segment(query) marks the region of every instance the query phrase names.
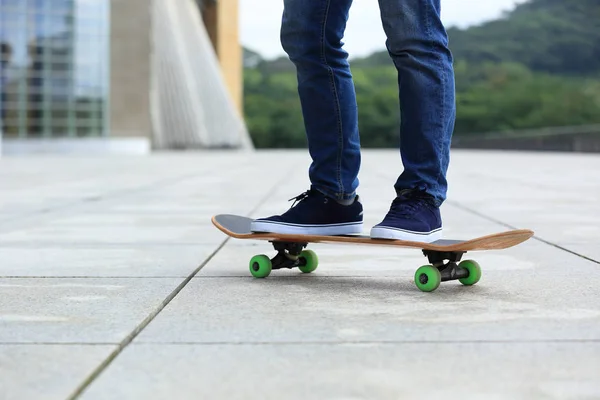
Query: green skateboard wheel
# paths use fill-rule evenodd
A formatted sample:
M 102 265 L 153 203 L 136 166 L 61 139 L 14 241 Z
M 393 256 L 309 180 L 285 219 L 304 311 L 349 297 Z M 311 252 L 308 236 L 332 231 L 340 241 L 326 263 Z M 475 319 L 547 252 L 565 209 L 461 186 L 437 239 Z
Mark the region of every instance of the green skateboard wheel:
M 431 292 L 437 289 L 441 282 L 441 274 L 439 270 L 435 267 L 431 265 L 424 265 L 419 268 L 415 273 L 415 278 L 414 278 L 416 286 L 422 291 L 427 292 Z
M 311 273 L 317 268 L 318 264 L 318 258 L 315 252 L 311 250 L 303 250 L 299 256 L 300 260 L 303 265 L 299 266 L 300 271 L 304 273 Z
M 265 255 L 257 255 L 252 257 L 249 263 L 249 268 L 252 275 L 256 278 L 264 278 L 268 276 L 271 272 L 272 268 L 272 264 L 270 258 Z
M 476 284 L 480 280 L 481 276 L 481 271 L 480 267 L 478 263 L 472 260 L 465 260 L 461 262 L 457 265 L 461 268 L 467 269 L 469 273 L 467 277 L 459 279 L 462 284 L 468 286 Z

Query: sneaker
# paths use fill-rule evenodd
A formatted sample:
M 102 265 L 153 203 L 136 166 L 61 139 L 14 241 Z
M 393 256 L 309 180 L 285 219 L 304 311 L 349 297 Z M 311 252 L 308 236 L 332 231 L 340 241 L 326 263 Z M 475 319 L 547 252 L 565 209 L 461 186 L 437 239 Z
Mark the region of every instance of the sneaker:
M 381 223 L 377 224 L 371 229 L 370 236 L 375 239 L 396 239 L 430 243 L 442 238 L 442 224 L 440 212 L 438 207 L 434 206 L 427 196 L 418 192 L 410 192 L 406 191 L 394 199 L 389 211 Z
M 251 231 L 256 232 L 265 232 L 287 234 L 318 235 L 337 235 L 358 234 L 362 232 L 363 224 L 363 207 L 357 195 L 352 205 L 343 205 L 314 189 L 309 190 L 290 200 L 295 200 L 290 209 L 283 214 L 254 220 L 251 225 Z

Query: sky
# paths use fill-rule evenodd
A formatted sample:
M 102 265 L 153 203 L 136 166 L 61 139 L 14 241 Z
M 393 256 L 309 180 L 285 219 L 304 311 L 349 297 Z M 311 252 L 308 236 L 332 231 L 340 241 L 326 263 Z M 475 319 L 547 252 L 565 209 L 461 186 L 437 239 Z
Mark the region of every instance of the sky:
M 284 55 L 279 39 L 281 16 L 283 9 L 283 0 L 260 0 L 257 7 L 257 0 L 239 0 L 240 10 L 240 40 L 242 45 L 261 54 L 265 58 L 269 59 Z M 354 0 L 352 5 L 344 39 L 344 49 L 349 52 L 351 58 L 365 56 L 377 51 L 385 49 L 385 37 L 381 24 L 377 0 Z M 442 0 L 442 20 L 446 27 L 457 26 L 462 28 L 477 24 L 501 16 L 503 12 L 511 10 L 515 4 L 523 2 L 523 0 Z

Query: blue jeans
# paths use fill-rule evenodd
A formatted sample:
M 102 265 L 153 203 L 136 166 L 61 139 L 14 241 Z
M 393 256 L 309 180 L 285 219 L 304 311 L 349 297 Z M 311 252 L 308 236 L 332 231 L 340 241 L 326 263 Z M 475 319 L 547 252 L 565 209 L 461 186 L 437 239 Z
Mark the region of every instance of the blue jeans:
M 334 198 L 345 199 L 354 197 L 359 184 L 358 177 L 361 161 L 356 95 L 346 51 L 342 49 L 342 40 L 352 0 L 285 0 L 281 31 L 281 41 L 283 48 L 296 67 L 299 93 L 310 155 L 313 159 L 309 169 L 309 177 L 314 188 Z M 401 119 L 400 130 L 400 153 L 404 168 L 394 185 L 397 192 L 407 189 L 423 190 L 432 196 L 438 207 L 445 200 L 447 189 L 446 173 L 449 161 L 450 145 L 455 119 L 455 94 L 453 62 L 445 29 L 440 19 L 440 0 L 378 0 L 383 26 L 387 37 L 386 48 L 397 70 Z

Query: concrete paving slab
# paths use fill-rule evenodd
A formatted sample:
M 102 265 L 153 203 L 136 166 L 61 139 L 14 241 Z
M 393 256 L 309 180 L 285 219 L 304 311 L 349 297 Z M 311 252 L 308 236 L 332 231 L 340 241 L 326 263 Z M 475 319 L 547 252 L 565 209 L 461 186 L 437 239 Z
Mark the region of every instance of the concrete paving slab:
M 91 224 L 84 227 L 76 225 L 63 224 L 59 221 L 55 224 L 50 224 L 34 228 L 26 228 L 6 233 L 0 233 L 0 241 L 3 246 L 25 243 L 36 243 L 42 246 L 62 244 L 67 245 L 94 245 L 127 244 L 131 246 L 149 244 L 167 244 L 204 245 L 208 244 L 216 246 L 223 238 L 215 237 L 213 229 L 209 224 L 180 226 L 172 225 L 155 226 L 152 230 L 133 225 L 119 224 L 95 225 Z
M 598 397 L 598 345 L 600 338 L 600 301 L 595 290 L 600 282 L 598 264 L 551 245 L 556 243 L 597 260 L 596 241 L 600 199 L 597 156 L 496 152 L 454 151 L 451 164 L 449 200 L 443 208 L 446 237 L 468 237 L 505 230 L 509 226 L 532 228 L 550 245 L 536 239 L 504 251 L 468 254 L 482 263 L 483 277 L 477 286 L 466 288 L 456 282 L 444 284 L 435 293 L 422 293 L 412 284 L 413 271 L 425 260 L 418 251 L 360 246 L 314 245 L 322 265 L 311 275 L 279 270 L 263 281 L 250 277 L 247 264 L 251 254 L 271 252 L 269 243 L 230 240 L 110 365 L 86 393 L 91 397 L 192 397 L 290 397 L 292 392 L 307 397 L 345 398 L 421 394 L 424 386 L 430 389 L 426 397 L 447 399 L 450 388 L 457 398 L 573 398 Z M 306 151 L 272 151 L 245 153 L 213 152 L 159 154 L 148 157 L 70 157 L 2 159 L 0 182 L 0 277 L 18 273 L 32 278 L 2 278 L 0 285 L 0 327 L 0 341 L 12 346 L 27 342 L 42 349 L 55 343 L 111 345 L 124 341 L 226 237 L 209 223 L 210 215 L 225 212 L 260 216 L 283 211 L 293 204 L 286 200 L 308 189 L 307 169 L 310 161 Z M 393 184 L 402 167 L 397 150 L 373 150 L 364 152 L 359 192 L 365 205 L 365 232 L 383 217 L 393 197 Z M 22 387 L 14 384 L 11 391 L 19 398 L 40 398 L 41 386 Z M 84 373 L 68 381 L 56 378 L 75 388 L 92 368 L 77 361 Z M 56 357 L 57 370 L 71 371 L 68 357 Z M 436 385 L 428 385 L 431 371 L 451 371 L 436 374 Z M 237 379 L 232 371 L 240 372 L 249 379 Z M 472 376 L 452 371 L 472 371 Z
M 48 209 L 88 197 L 100 197 L 128 193 L 149 187 L 159 182 L 164 183 L 170 179 L 179 178 L 192 171 L 190 167 L 186 167 L 185 157 L 180 158 L 177 169 L 164 168 L 163 162 L 169 159 L 161 156 L 151 157 L 71 157 L 39 156 L 34 157 L 10 157 L 2 159 L 2 170 L 0 177 L 3 183 L 0 208 L 32 212 L 41 209 Z
M 115 344 L 120 342 L 166 298 L 182 281 L 178 278 L 161 278 L 151 279 L 129 278 L 97 278 L 72 279 L 66 278 L 11 278 L 0 281 L 0 296 L 3 300 L 0 304 L 0 343 L 92 343 Z
M 73 391 L 108 355 L 116 347 L 108 345 L 62 345 L 50 344 L 38 345 L 0 344 L 0 397 L 4 400 L 38 399 L 43 400 L 62 400 L 68 397 Z
M 600 265 L 600 246 L 597 241 L 596 243 L 584 244 L 567 244 L 569 250 L 573 251 L 578 254 L 588 257 L 593 260 Z
M 600 156 L 596 154 L 586 155 L 574 153 L 521 153 L 490 151 L 468 152 L 456 151 L 449 172 L 449 201 L 496 220 L 519 227 L 529 227 L 545 240 L 570 246 L 578 244 L 595 243 L 600 240 L 600 232 L 598 228 L 600 221 L 600 182 L 597 178 L 597 172 L 600 167 Z M 468 168 L 469 164 L 480 167 Z
M 549 241 L 555 244 L 571 248 L 572 245 L 600 244 L 600 225 L 595 225 L 591 223 L 578 225 L 571 224 L 565 225 L 558 233 L 556 228 L 557 224 L 537 222 L 530 225 L 536 225 L 536 235 L 542 239 Z
M 10 213 L 12 217 L 0 220 L 0 232 L 12 229 L 21 229 L 26 225 L 30 227 L 39 225 L 41 220 L 50 220 L 58 216 L 71 216 L 75 212 L 96 210 L 110 206 L 126 206 L 129 201 L 134 207 L 145 205 L 152 200 L 152 194 L 161 196 L 158 201 L 163 205 L 183 203 L 187 205 L 209 200 L 214 204 L 224 204 L 238 191 L 244 194 L 243 201 L 231 201 L 250 210 L 255 204 L 255 200 L 264 197 L 265 191 L 241 189 L 255 186 L 257 175 L 270 174 L 266 191 L 283 178 L 287 171 L 293 168 L 299 159 L 298 153 L 284 154 L 286 162 L 273 169 L 269 158 L 256 153 L 224 152 L 165 153 L 130 160 L 126 157 L 95 157 L 36 158 L 29 168 L 22 165 L 32 161 L 28 158 L 3 160 L 2 187 L 0 191 L 0 213 Z M 53 165 L 47 168 L 45 161 Z M 161 205 L 154 201 L 154 207 Z
M 13 246 L 0 246 L 0 278 L 5 277 L 177 277 L 186 278 L 215 250 L 215 246 L 195 244 L 191 245 L 166 245 L 162 243 L 154 243 L 147 245 L 136 243 L 132 245 L 128 243 L 96 246 L 68 244 L 69 249 L 65 252 L 65 244 L 58 243 L 53 247 L 49 246 L 45 247 L 36 243 L 21 243 Z
M 322 345 L 314 344 L 210 345 L 132 345 L 89 388 L 81 398 L 85 400 L 103 399 L 108 397 L 123 398 L 165 399 L 170 398 L 187 399 L 210 398 L 235 399 L 395 399 L 404 398 L 451 399 L 496 399 L 519 400 L 550 399 L 592 399 L 600 397 L 600 343 L 472 343 L 463 339 L 452 343 L 430 343 L 422 337 L 418 343 L 377 343 Z
M 372 273 L 360 262 L 324 265 L 312 274 L 306 275 L 291 272 L 275 273 L 265 279 L 254 279 L 247 272 L 245 278 L 215 277 L 193 279 L 135 341 L 140 342 L 182 342 L 187 343 L 226 342 L 304 342 L 350 340 L 419 340 L 425 337 L 435 340 L 451 340 L 455 338 L 474 340 L 592 340 L 600 338 L 600 302 L 594 300 L 600 281 L 600 271 L 593 263 L 538 242 L 527 251 L 540 255 L 536 259 L 515 257 L 512 263 L 505 263 L 509 255 L 500 253 L 496 264 L 484 269 L 482 281 L 473 287 L 464 287 L 457 282 L 444 283 L 433 293 L 422 293 L 414 286 L 412 278 L 418 264 L 409 269 L 408 263 L 382 261 Z M 217 265 L 223 261 L 218 256 L 211 261 Z M 247 261 L 243 260 L 240 271 L 247 269 Z M 348 276 L 342 276 L 342 268 L 346 268 Z M 179 326 L 176 332 L 169 330 L 171 326 Z M 395 274 L 390 271 L 399 267 Z

